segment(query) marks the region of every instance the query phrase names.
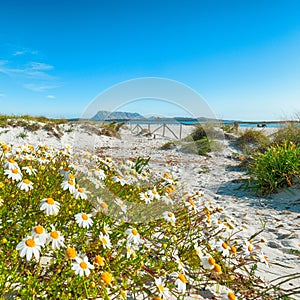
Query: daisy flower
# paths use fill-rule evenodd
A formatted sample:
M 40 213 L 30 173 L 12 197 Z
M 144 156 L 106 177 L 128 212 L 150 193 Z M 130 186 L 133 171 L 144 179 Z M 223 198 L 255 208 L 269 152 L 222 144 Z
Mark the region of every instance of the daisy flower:
M 178 275 L 177 281 L 176 279 L 175 284 L 177 288 L 177 289 L 180 293 L 185 294 L 186 290 L 186 286 L 187 280 L 184 274 L 180 273 Z
M 269 261 L 267 256 L 261 251 L 258 255 L 258 257 L 260 261 L 260 262 L 265 263 L 268 268 L 269 266 Z
M 39 157 L 38 161 L 41 165 L 48 164 L 50 161 L 46 158 L 44 156 L 40 158 Z
M 175 221 L 176 221 L 175 215 L 171 212 L 165 211 L 162 215 L 164 220 L 166 220 L 166 221 L 171 223 L 171 225 L 175 225 Z
M 101 242 L 102 242 L 103 247 L 106 249 L 108 248 L 109 249 L 111 248 L 111 244 L 109 235 L 103 235 L 101 232 L 99 236 Z
M 22 240 L 16 247 L 16 251 L 17 250 L 21 251 L 19 253 L 20 257 L 24 257 L 26 254 L 26 260 L 29 261 L 32 257 L 33 254 L 36 260 L 39 260 L 41 248 L 42 245 L 43 247 L 43 243 L 37 238 L 35 238 L 31 236 L 28 236 Z
M 33 188 L 33 184 L 30 180 L 26 179 L 22 180 L 24 181 L 19 182 L 17 186 L 18 186 L 18 188 L 25 191 L 26 192 L 27 192 Z
M 76 189 L 75 188 L 75 180 L 69 179 L 70 180 L 66 180 L 61 183 L 61 186 L 63 190 L 69 190 L 70 193 L 75 193 Z
M 221 284 L 219 292 L 218 290 L 217 292 L 218 296 L 218 299 L 223 300 L 236 300 L 238 299 L 236 295 L 235 295 L 233 291 L 225 286 L 222 286 Z
M 211 270 L 214 269 L 215 263 L 216 263 L 214 258 L 209 255 L 205 255 L 200 258 L 201 262 L 201 265 L 205 268 L 203 269 L 207 269 Z
M 19 167 L 17 163 L 14 159 L 11 158 L 9 159 L 3 164 L 3 168 L 11 170 L 14 169 L 19 169 Z
M 127 239 L 128 243 L 139 244 L 141 241 L 140 235 L 136 229 L 134 228 L 130 228 L 125 231 L 125 232 L 127 235 Z
M 184 264 L 181 260 L 177 254 L 173 254 L 173 258 L 174 258 L 178 266 L 178 269 L 184 273 L 188 272 L 187 271 Z
M 150 197 L 147 192 L 143 193 L 142 191 L 139 195 L 140 195 L 140 200 L 144 201 L 147 205 L 148 204 L 150 203 L 152 199 Z
M 245 242 L 242 248 L 243 248 L 244 252 L 246 256 L 250 256 L 252 251 L 253 251 L 253 248 L 252 241 L 245 240 Z
M 172 205 L 173 203 L 173 201 L 170 195 L 166 193 L 165 195 L 161 197 L 161 199 L 165 204 L 170 205 L 168 204 Z
M 37 171 L 36 169 L 35 169 L 31 166 L 24 166 L 26 167 L 22 167 L 22 171 L 23 170 L 29 175 L 36 175 Z
M 48 235 L 48 234 L 46 230 L 43 226 L 39 225 L 35 226 L 32 230 L 31 234 L 34 238 L 38 238 L 42 243 L 46 243 Z
M 218 241 L 215 245 L 215 248 L 218 252 L 222 254 L 222 256 L 227 257 L 229 256 L 229 251 L 230 247 L 222 240 Z
M 120 175 L 116 176 L 115 176 L 111 179 L 116 183 L 120 183 L 122 187 L 123 186 L 125 185 L 128 184 L 128 181 Z
M 86 200 L 87 198 L 87 194 L 91 192 L 85 191 L 85 189 L 83 188 L 79 188 L 75 190 L 74 194 L 74 198 L 77 199 L 82 198 L 80 199 Z
M 80 227 L 87 228 L 87 229 L 93 225 L 93 220 L 91 218 L 92 214 L 86 214 L 82 212 L 80 213 L 79 213 L 75 215 L 75 219 L 77 223 Z
M 40 210 L 45 211 L 46 215 L 48 216 L 53 215 L 57 215 L 59 211 L 60 205 L 59 203 L 52 198 L 45 198 L 41 200 L 40 209 Z
M 107 223 L 104 223 L 103 228 L 103 232 L 108 235 L 108 234 L 112 233 L 112 231 L 110 227 L 109 226 L 109 225 L 105 224 Z
M 54 226 L 52 224 L 51 226 L 52 230 L 49 234 L 48 236 L 49 240 L 52 244 L 52 248 L 55 250 L 65 246 L 64 243 L 64 238 L 61 233 L 60 231 L 56 231 Z
M 152 189 L 147 191 L 148 194 L 151 200 L 155 199 L 158 200 L 160 199 L 160 196 L 156 189 L 156 187 L 155 187 Z
M 155 278 L 155 283 L 157 287 L 159 292 L 159 296 L 162 297 L 166 297 L 166 299 L 169 299 L 170 296 L 169 289 L 165 287 L 162 281 L 162 279 L 160 276 L 159 278 Z
M 19 168 L 15 168 L 13 169 L 9 169 L 4 171 L 4 174 L 7 175 L 8 179 L 11 179 L 17 181 L 21 181 L 22 179 L 22 174 Z
M 97 168 L 94 170 L 94 174 L 101 180 L 104 180 L 106 177 L 104 170 Z
M 90 274 L 90 269 L 94 269 L 94 266 L 88 261 L 88 257 L 86 255 L 83 259 L 79 257 L 76 257 L 75 260 L 77 261 L 72 264 L 72 269 L 75 273 L 76 275 L 83 276 L 89 276 Z

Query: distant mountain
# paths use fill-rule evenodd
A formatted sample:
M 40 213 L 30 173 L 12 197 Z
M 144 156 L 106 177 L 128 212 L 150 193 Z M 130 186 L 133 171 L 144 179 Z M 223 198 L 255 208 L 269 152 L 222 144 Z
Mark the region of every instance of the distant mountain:
M 138 113 L 122 112 L 120 112 L 98 111 L 91 119 L 95 121 L 107 120 L 118 119 L 124 120 L 131 119 L 145 119 L 143 116 Z

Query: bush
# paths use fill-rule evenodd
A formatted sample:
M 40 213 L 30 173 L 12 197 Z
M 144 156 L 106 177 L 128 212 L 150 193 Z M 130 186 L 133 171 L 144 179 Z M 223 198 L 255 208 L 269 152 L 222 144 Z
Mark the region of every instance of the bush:
M 282 145 L 271 146 L 263 153 L 258 153 L 253 156 L 253 161 L 250 163 L 248 175 L 250 175 L 249 181 L 246 186 L 247 187 L 261 194 L 269 194 L 277 191 L 282 188 L 291 186 L 300 180 L 300 145 L 296 145 L 292 143 L 286 143 Z
M 252 129 L 246 129 L 244 133 L 236 140 L 236 144 L 243 152 L 248 153 L 252 151 L 252 150 L 256 148 L 259 150 L 265 150 L 270 143 L 270 139 L 261 131 L 259 131 Z
M 291 123 L 286 126 L 282 128 L 281 128 L 273 135 L 273 139 L 274 143 L 281 144 L 287 143 L 291 142 L 295 144 L 300 144 L 300 129 L 299 124 L 298 124 Z

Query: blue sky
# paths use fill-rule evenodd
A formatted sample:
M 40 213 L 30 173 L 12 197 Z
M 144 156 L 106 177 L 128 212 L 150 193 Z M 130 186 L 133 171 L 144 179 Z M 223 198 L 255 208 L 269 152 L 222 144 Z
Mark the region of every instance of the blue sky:
M 0 114 L 23 114 L 44 115 L 52 117 L 73 117 L 82 115 L 104 91 L 125 81 L 143 77 L 156 77 L 167 78 L 185 84 L 200 94 L 218 118 L 249 120 L 268 120 L 290 118 L 294 112 L 300 112 L 300 1 L 212 0 L 208 1 L 196 0 L 141 0 L 137 1 L 101 0 L 70 1 L 44 0 L 10 1 L 0 1 Z M 180 112 L 163 105 L 157 105 L 157 99 L 151 104 L 145 105 L 137 100 L 124 108 L 148 114 L 175 115 Z M 197 101 L 183 97 L 175 105 L 192 108 L 200 106 Z M 99 109 L 112 108 L 106 100 L 98 103 Z

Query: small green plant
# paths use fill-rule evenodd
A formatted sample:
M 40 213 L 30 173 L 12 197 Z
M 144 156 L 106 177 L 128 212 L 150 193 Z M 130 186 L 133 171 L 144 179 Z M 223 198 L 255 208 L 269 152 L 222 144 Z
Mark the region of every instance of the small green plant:
M 300 124 L 298 123 L 291 123 L 279 129 L 273 136 L 274 143 L 281 144 L 285 143 L 292 142 L 295 144 L 300 144 Z
M 277 191 L 282 188 L 291 186 L 300 180 L 300 145 L 296 145 L 290 142 L 280 145 L 271 146 L 263 153 L 256 153 L 252 158 L 253 160 L 250 164 L 248 174 L 250 177 L 246 187 L 254 190 L 258 193 L 265 194 L 269 194 Z
M 21 132 L 18 136 L 18 137 L 23 139 L 27 137 L 28 136 L 26 132 Z
M 247 154 L 251 152 L 255 149 L 262 150 L 266 148 L 270 144 L 270 140 L 262 131 L 258 131 L 253 129 L 246 129 L 244 133 L 236 140 L 236 144 L 243 152 Z
M 147 159 L 140 158 L 142 157 L 137 157 L 134 168 L 137 173 L 141 174 L 144 168 L 149 164 L 150 158 L 149 156 Z

